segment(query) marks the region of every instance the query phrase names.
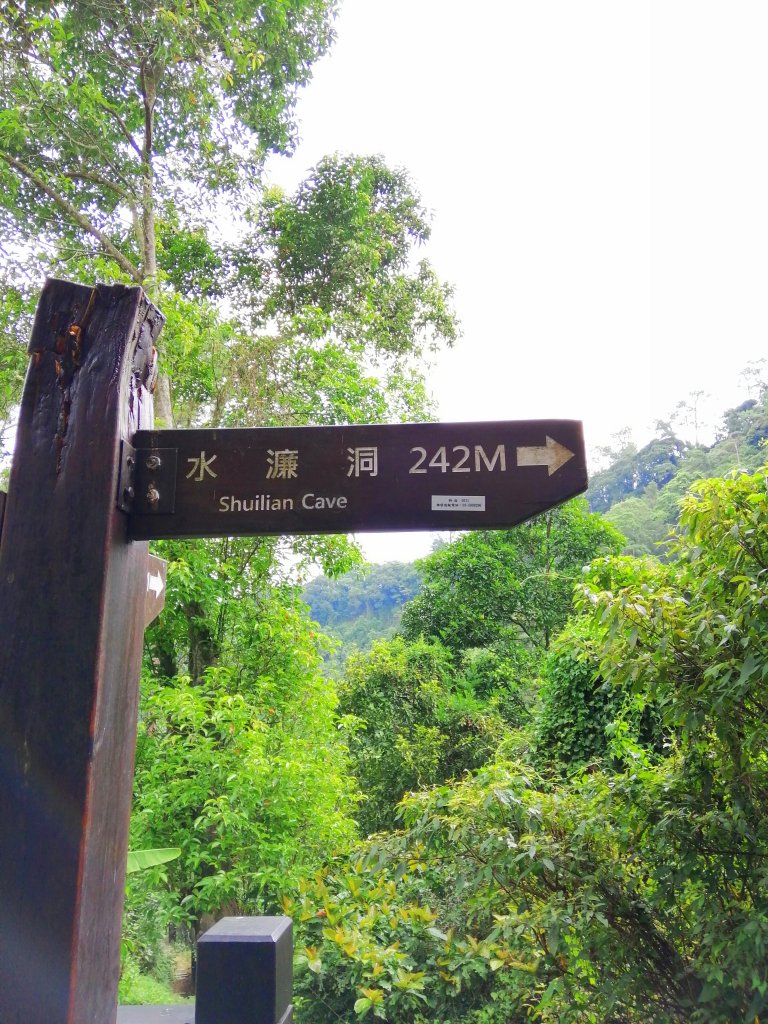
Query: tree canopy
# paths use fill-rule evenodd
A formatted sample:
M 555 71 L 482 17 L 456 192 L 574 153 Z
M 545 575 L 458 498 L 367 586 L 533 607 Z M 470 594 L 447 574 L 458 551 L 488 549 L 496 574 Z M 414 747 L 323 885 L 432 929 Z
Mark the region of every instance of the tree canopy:
M 424 588 L 404 612 L 401 629 L 405 638 L 434 637 L 454 651 L 488 646 L 503 640 L 543 652 L 563 627 L 570 611 L 573 586 L 583 566 L 597 554 L 620 551 L 623 538 L 608 524 L 587 511 L 584 501 L 577 499 L 510 530 L 477 531 L 421 560 Z
M 264 186 L 263 163 L 266 153 L 290 151 L 295 135 L 293 112 L 297 94 L 333 38 L 334 0 L 288 0 L 257 5 L 239 0 L 194 4 L 75 0 L 63 4 L 9 3 L 0 12 L 0 223 L 8 243 L 1 260 L 8 298 L 1 312 L 9 331 L 2 353 L 10 388 L 16 387 L 16 360 L 7 354 L 24 331 L 20 313 L 32 304 L 42 272 L 82 279 L 122 280 L 143 285 L 166 314 L 156 409 L 161 424 L 217 423 L 338 422 L 427 415 L 427 402 L 418 359 L 435 345 L 455 337 L 456 327 L 446 290 L 425 260 L 413 267 L 411 254 L 430 234 L 425 211 L 405 171 L 392 171 L 377 157 L 335 157 L 322 161 L 292 197 Z
M 300 1002 L 320 1024 L 352 1015 L 415 1024 L 434 1018 L 453 1024 L 522 1024 L 526 1020 L 706 1024 L 762 1020 L 768 1006 L 766 903 L 766 687 L 768 683 L 765 582 L 768 571 L 768 481 L 765 472 L 703 483 L 684 502 L 673 562 L 601 556 L 587 568 L 577 588 L 580 618 L 561 639 L 560 694 L 588 692 L 595 677 L 616 696 L 613 722 L 603 721 L 613 758 L 571 770 L 567 783 L 536 772 L 523 759 L 501 756 L 472 775 L 406 796 L 399 808 L 400 828 L 369 840 L 353 856 L 333 861 L 286 906 L 303 923 L 298 978 Z M 664 742 L 641 743 L 642 711 L 653 704 Z M 595 716 L 586 725 L 585 740 L 591 741 Z M 576 752 L 594 758 L 595 747 Z
M 308 80 L 313 63 L 330 45 L 334 7 L 332 0 L 288 0 L 284 3 L 255 4 L 246 0 L 158 4 L 142 0 L 75 0 L 59 4 L 10 0 L 0 13 L 0 36 L 3 48 L 1 89 L 4 102 L 0 126 L 1 203 L 6 223 L 17 237 L 31 242 L 40 234 L 64 237 L 107 253 L 135 283 L 149 282 L 156 276 L 155 215 L 170 207 L 189 215 L 199 208 L 199 194 L 189 183 L 211 192 L 241 193 L 267 151 L 288 151 L 295 136 L 292 115 L 298 87 Z

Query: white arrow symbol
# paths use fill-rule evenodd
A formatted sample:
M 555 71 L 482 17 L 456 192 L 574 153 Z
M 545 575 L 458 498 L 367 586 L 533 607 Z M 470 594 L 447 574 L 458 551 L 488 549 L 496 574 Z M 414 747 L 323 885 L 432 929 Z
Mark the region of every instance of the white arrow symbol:
M 155 594 L 158 599 L 164 590 L 164 583 L 161 575 L 159 574 L 156 576 L 148 572 L 147 575 L 147 590 L 150 592 Z
M 531 466 L 547 466 L 549 477 L 556 472 L 576 454 L 546 435 L 546 444 L 542 446 L 517 447 L 517 465 L 526 467 Z

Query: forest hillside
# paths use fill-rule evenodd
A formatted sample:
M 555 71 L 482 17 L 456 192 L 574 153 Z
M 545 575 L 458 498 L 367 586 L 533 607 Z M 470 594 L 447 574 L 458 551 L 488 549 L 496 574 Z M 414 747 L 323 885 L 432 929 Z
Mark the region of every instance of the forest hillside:
M 765 359 L 745 368 L 750 396 L 739 405 L 724 412 L 712 444 L 706 445 L 685 440 L 676 434 L 669 422 L 658 422 L 657 436 L 640 449 L 626 440 L 617 450 L 609 453 L 609 465 L 591 476 L 587 497 L 590 509 L 604 514 L 627 538 L 626 552 L 634 555 L 651 554 L 664 557 L 663 544 L 678 519 L 680 502 L 697 479 L 723 477 L 733 472 L 754 471 L 765 462 L 765 443 L 768 438 L 768 394 Z
M 358 567 L 339 577 L 317 576 L 305 586 L 302 596 L 310 608 L 312 617 L 324 631 L 341 642 L 342 650 L 369 648 L 373 640 L 391 636 L 399 625 L 403 606 L 415 596 L 419 589 L 421 576 L 417 567 L 412 563 L 389 562 L 384 564 Z
M 399 1024 L 520 1024 L 533 1018 L 560 1024 L 697 1024 L 760 1023 L 768 1010 L 766 868 L 768 841 L 766 758 L 768 482 L 761 471 L 700 482 L 684 498 L 666 560 L 618 555 L 625 542 L 607 521 L 576 500 L 512 531 L 469 534 L 422 561 L 423 588 L 405 609 L 399 635 L 349 659 L 338 689 L 353 774 L 362 789 L 356 817 L 363 841 L 331 861 L 283 905 L 301 925 L 296 979 L 302 1012 L 321 1024 L 370 1016 Z

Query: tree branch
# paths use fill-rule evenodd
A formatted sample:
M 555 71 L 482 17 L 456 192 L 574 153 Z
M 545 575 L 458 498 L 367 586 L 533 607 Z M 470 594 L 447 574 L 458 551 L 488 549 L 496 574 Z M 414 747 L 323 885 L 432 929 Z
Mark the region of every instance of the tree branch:
M 142 151 L 143 194 L 142 207 L 143 247 L 143 258 L 142 263 L 145 275 L 153 286 L 156 282 L 157 273 L 156 250 L 156 233 L 154 211 L 153 150 L 154 138 L 154 109 L 157 97 L 155 69 L 144 62 L 140 71 L 140 80 L 144 109 L 144 139 Z
M 73 170 L 68 172 L 68 176 L 73 180 L 86 182 L 100 186 L 112 192 L 125 201 L 129 208 L 134 209 L 136 202 L 136 197 L 132 195 L 125 189 L 111 180 L 101 175 L 85 170 Z
M 124 121 L 117 112 L 110 107 L 106 102 L 98 104 L 116 123 L 121 133 L 136 154 L 141 158 L 142 152 L 140 147 L 137 143 Z
M 58 106 L 52 111 L 49 104 L 45 100 L 38 86 L 37 80 L 25 69 L 23 73 L 27 87 L 35 96 L 40 103 L 40 109 L 42 114 L 54 130 L 54 134 L 63 133 L 75 149 L 79 151 L 86 149 L 93 151 L 109 166 L 114 173 L 125 180 L 116 164 L 106 156 L 102 144 L 103 140 L 97 138 L 81 124 L 77 123 L 70 113 L 64 107 Z M 141 157 L 141 151 L 132 136 L 128 133 L 128 141 L 139 157 Z M 67 122 L 73 130 L 67 131 L 62 122 Z M 118 116 L 123 134 L 127 132 Z
M 26 58 L 30 63 L 39 65 L 44 76 L 58 77 L 66 89 L 71 87 L 75 80 L 73 76 L 68 77 L 58 72 L 50 60 L 47 60 L 33 48 L 27 48 L 17 45 L 14 49 L 16 54 Z M 141 157 L 141 150 L 123 118 L 105 99 L 95 98 L 96 105 L 108 115 L 116 124 L 121 134 L 137 155 Z M 24 73 L 29 83 L 34 85 L 39 99 L 39 92 L 28 69 L 24 68 Z M 0 22 L 5 22 L 8 26 L 13 31 L 10 21 L 5 18 L 0 18 Z
M 98 241 L 104 250 L 118 265 L 126 273 L 138 284 L 143 284 L 142 275 L 138 269 L 114 244 L 107 236 L 67 199 L 30 167 L 8 154 L 0 151 L 0 159 L 52 200 L 75 224 Z

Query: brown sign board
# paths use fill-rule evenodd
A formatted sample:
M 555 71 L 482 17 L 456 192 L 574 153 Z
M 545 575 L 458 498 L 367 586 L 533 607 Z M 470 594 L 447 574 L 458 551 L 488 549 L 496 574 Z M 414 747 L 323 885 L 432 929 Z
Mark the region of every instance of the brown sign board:
M 139 431 L 134 438 L 135 477 L 129 527 L 132 539 L 409 530 L 459 530 L 509 528 L 584 491 L 588 484 L 581 422 L 572 419 L 475 423 L 442 423 L 234 429 Z

